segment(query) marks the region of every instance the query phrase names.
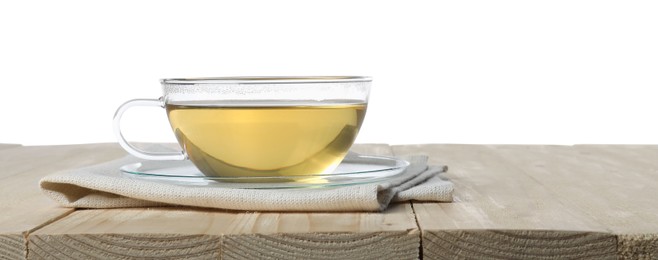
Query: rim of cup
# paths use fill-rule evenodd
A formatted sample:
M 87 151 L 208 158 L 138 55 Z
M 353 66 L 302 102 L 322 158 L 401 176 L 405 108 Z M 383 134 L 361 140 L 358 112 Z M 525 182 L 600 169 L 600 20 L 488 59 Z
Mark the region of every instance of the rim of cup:
M 340 83 L 363 82 L 368 82 L 372 81 L 372 78 L 368 76 L 240 76 L 236 77 L 210 77 L 188 78 L 175 78 L 161 79 L 161 84 L 291 84 L 300 83 L 298 84 L 307 83 Z

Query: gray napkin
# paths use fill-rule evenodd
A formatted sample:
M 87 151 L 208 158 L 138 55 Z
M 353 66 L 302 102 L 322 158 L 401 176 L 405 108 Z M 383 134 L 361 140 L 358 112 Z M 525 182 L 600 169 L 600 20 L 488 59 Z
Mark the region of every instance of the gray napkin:
M 336 187 L 284 189 L 244 189 L 181 185 L 131 177 L 119 170 L 120 166 L 141 161 L 131 155 L 120 159 L 88 167 L 60 172 L 44 177 L 40 182 L 40 187 L 46 195 L 65 207 L 89 208 L 143 207 L 176 205 L 239 210 L 268 211 L 377 211 L 383 210 L 393 201 L 421 200 L 426 201 L 452 201 L 453 183 L 440 178 L 439 174 L 447 170 L 446 166 L 427 166 L 427 156 L 412 156 L 403 158 L 412 163 L 405 171 L 392 178 L 372 183 Z

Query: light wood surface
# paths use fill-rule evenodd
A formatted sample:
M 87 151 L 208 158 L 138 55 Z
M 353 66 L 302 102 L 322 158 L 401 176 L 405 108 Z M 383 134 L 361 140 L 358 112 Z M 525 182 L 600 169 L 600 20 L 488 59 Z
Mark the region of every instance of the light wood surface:
M 160 208 L 77 210 L 58 207 L 38 190 L 38 181 L 42 176 L 61 170 L 107 161 L 125 154 L 116 144 L 83 145 L 40 147 L 0 145 L 0 259 L 103 258 L 137 258 L 142 257 L 207 259 L 212 258 L 238 259 L 253 258 L 322 258 L 329 259 L 368 258 L 417 259 L 421 253 L 425 259 L 544 259 L 567 258 L 592 259 L 658 259 L 658 146 L 625 146 L 591 145 L 565 146 L 513 145 L 407 145 L 390 147 L 386 145 L 360 145 L 355 148 L 357 152 L 369 154 L 428 154 L 432 164 L 447 164 L 451 168 L 443 175 L 455 184 L 454 203 L 417 202 L 396 204 L 383 213 L 307 213 L 245 212 L 187 208 Z
M 411 205 L 407 203 L 393 206 L 383 213 L 278 213 L 234 212 L 185 208 L 160 208 L 93 210 L 78 210 L 30 234 L 29 239 L 29 258 L 36 259 L 60 258 L 67 256 L 75 258 L 113 258 L 149 256 L 168 258 L 212 258 L 233 259 L 256 258 L 320 258 L 327 259 L 370 258 L 416 259 L 419 255 L 420 238 Z M 389 145 L 359 145 L 354 150 L 361 153 L 391 155 Z
M 590 204 L 583 200 L 574 201 L 578 207 L 582 207 L 588 211 L 601 214 L 592 214 L 592 218 L 606 226 L 612 232 L 618 235 L 618 253 L 622 258 L 633 259 L 637 258 L 650 259 L 658 259 L 658 146 L 628 146 L 580 145 L 573 148 L 586 163 L 579 173 L 600 180 L 595 183 L 603 183 L 603 187 L 596 185 L 597 190 L 601 190 L 605 192 L 597 192 L 599 199 Z
M 435 145 L 393 146 L 394 154 L 424 153 L 429 155 L 433 163 L 443 163 L 450 166 L 450 170 L 445 176 L 455 183 L 455 203 L 412 203 L 422 234 L 423 254 L 431 258 L 452 258 L 456 256 L 479 258 L 516 258 L 549 259 L 553 258 L 614 259 L 618 257 L 633 259 L 645 257 L 656 258 L 656 235 L 658 231 L 658 171 L 658 154 L 656 146 L 574 146 Z
M 19 144 L 0 144 L 0 150 L 14 148 L 22 146 Z
M 0 149 L 0 207 L 0 256 L 6 256 L 11 259 L 19 258 L 25 255 L 27 251 L 25 238 L 28 233 L 39 228 L 74 211 L 68 208 L 60 208 L 49 199 L 42 195 L 38 187 L 38 182 L 40 178 L 50 173 L 65 169 L 80 167 L 101 161 L 113 159 L 124 153 L 114 144 L 96 144 L 94 145 L 54 146 L 22 146 L 13 145 L 5 149 Z M 96 150 L 104 151 L 98 154 Z
M 23 236 L 19 234 L 11 234 L 7 233 L 0 233 L 0 258 L 12 258 L 17 259 L 22 258 L 26 248 L 23 240 Z M 0 144 L 0 150 L 4 150 L 13 148 L 20 147 L 20 145 L 14 144 Z M 6 219 L 10 219 L 8 215 L 0 214 L 0 226 L 2 226 Z M 3 176 L 11 174 L 8 171 L 0 170 L 0 184 L 3 179 Z M 1 157 L 4 154 L 0 153 L 0 158 L 0 162 L 4 162 L 7 158 Z M 2 204 L 0 204 L 0 211 L 4 208 Z M 0 189 L 0 195 L 3 195 L 2 191 Z M 8 224 L 4 224 L 5 226 Z
M 418 254 L 419 237 L 410 204 L 399 204 L 383 213 L 282 213 L 232 212 L 183 208 L 163 208 L 112 210 L 80 210 L 31 234 L 30 239 L 30 256 L 36 259 L 69 256 L 112 258 L 145 256 L 198 258 L 219 257 L 223 259 L 242 258 L 318 258 L 341 259 L 353 257 L 390 256 L 399 259 L 415 259 Z M 149 245 L 129 251 L 136 244 Z

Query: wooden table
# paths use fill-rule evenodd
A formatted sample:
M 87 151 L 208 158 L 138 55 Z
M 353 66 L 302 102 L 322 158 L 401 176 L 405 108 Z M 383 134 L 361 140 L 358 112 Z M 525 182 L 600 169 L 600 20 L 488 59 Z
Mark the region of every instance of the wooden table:
M 0 148 L 0 259 L 81 258 L 128 258 L 154 256 L 165 258 L 331 258 L 335 259 L 372 258 L 415 259 L 422 255 L 426 259 L 482 258 L 519 259 L 589 258 L 594 259 L 658 259 L 658 146 L 619 146 L 597 145 L 560 146 L 464 145 L 357 145 L 356 150 L 366 153 L 402 155 L 407 154 L 429 154 L 431 163 L 449 164 L 450 170 L 445 176 L 455 183 L 455 201 L 451 203 L 416 202 L 396 204 L 381 213 L 265 213 L 186 208 L 78 209 L 61 208 L 38 191 L 38 180 L 43 176 L 56 171 L 89 165 L 117 158 L 126 154 L 115 144 L 100 144 L 57 146 L 25 146 L 2 144 Z

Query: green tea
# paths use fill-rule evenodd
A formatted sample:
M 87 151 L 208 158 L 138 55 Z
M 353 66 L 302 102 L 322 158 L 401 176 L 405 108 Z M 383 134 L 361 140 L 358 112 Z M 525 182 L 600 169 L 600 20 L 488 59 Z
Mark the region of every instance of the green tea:
M 273 102 L 261 101 L 257 102 L 237 102 L 209 103 L 168 104 L 166 108 L 171 125 L 179 142 L 186 152 L 190 160 L 207 176 L 281 176 L 319 174 L 332 171 L 341 161 L 354 141 L 363 122 L 367 106 L 362 103 L 352 103 L 344 101 L 333 103 L 298 102 L 282 105 L 281 101 Z

